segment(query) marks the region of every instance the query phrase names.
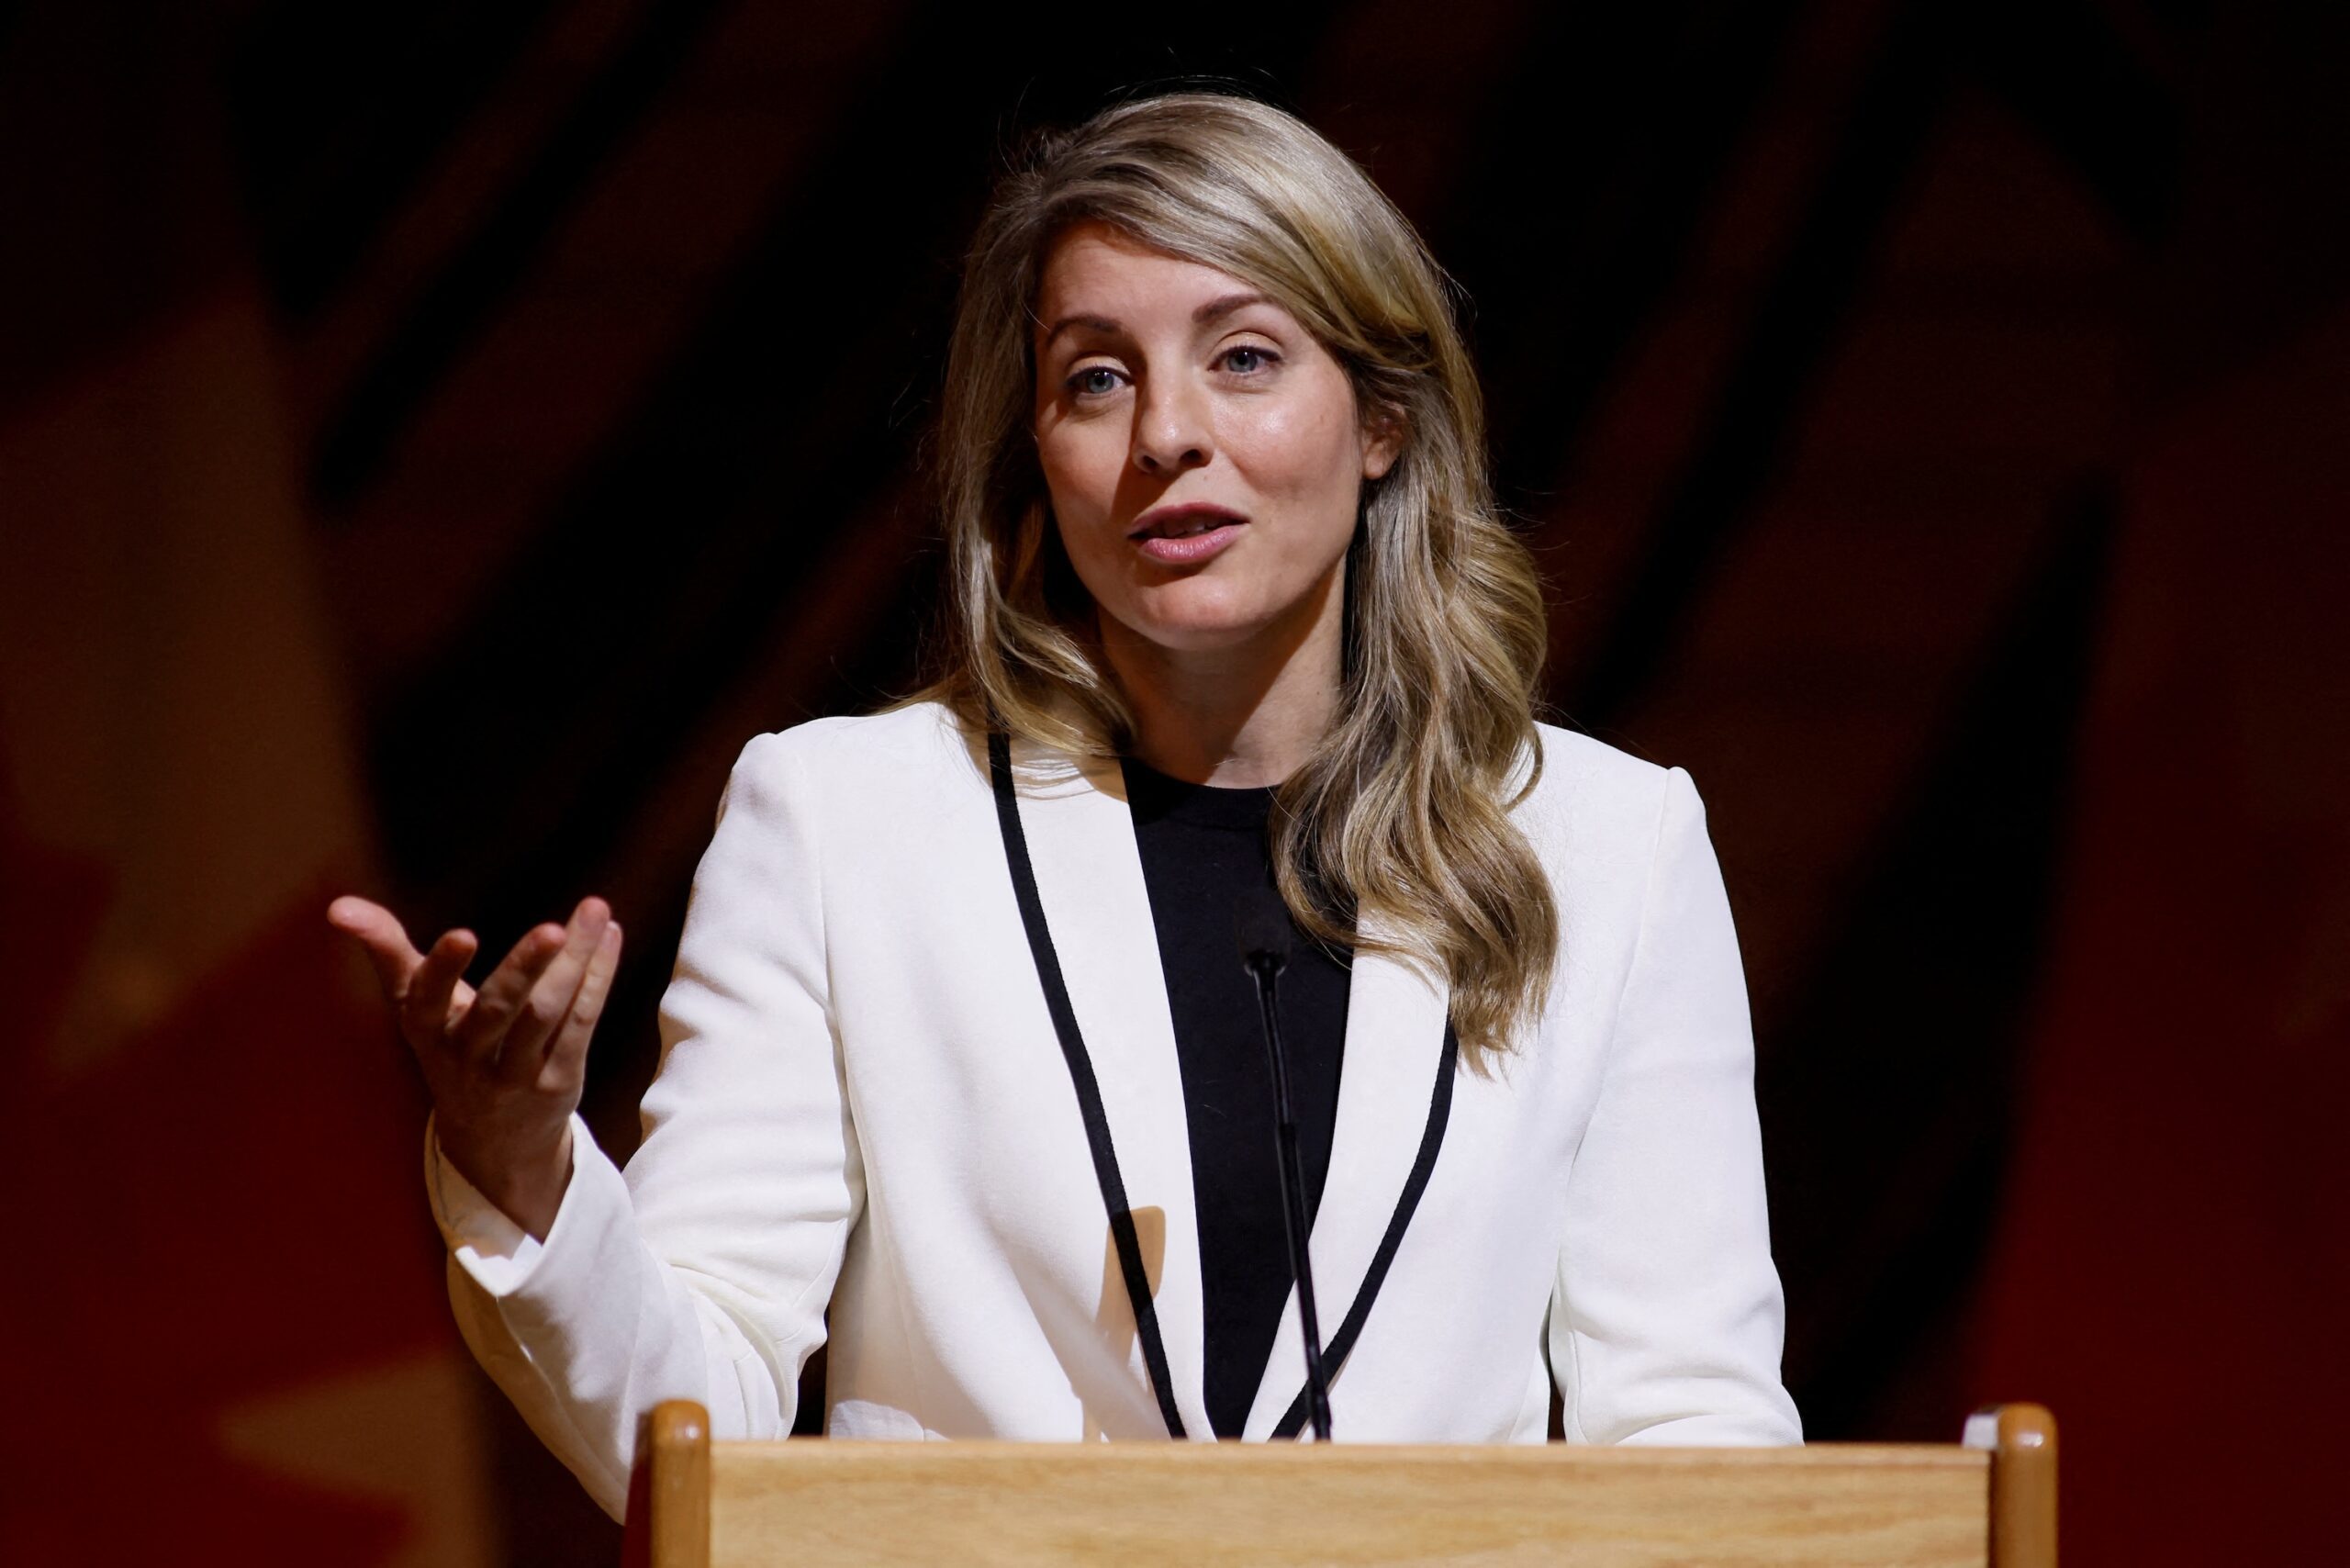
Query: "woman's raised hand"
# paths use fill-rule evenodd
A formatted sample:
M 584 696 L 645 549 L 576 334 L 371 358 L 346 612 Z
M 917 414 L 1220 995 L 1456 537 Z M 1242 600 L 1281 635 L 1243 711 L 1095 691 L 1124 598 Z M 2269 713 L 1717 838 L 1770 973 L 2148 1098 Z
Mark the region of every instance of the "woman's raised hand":
M 395 1012 L 400 1032 L 421 1066 L 435 1108 L 435 1133 L 443 1156 L 481 1193 L 530 1234 L 543 1240 L 557 1211 L 573 1166 L 569 1119 L 579 1102 L 588 1045 L 610 990 L 621 948 L 621 928 L 600 898 L 581 900 L 566 926 L 543 923 L 524 935 L 477 991 L 461 978 L 480 946 L 471 931 L 443 932 L 428 953 L 419 953 L 391 912 L 361 897 L 343 896 L 330 905 L 329 922 L 363 944 Z

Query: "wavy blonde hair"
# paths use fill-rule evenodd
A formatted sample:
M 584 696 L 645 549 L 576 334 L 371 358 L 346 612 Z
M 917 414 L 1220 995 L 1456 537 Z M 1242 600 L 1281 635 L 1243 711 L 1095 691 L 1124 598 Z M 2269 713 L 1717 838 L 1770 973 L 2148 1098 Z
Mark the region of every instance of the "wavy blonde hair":
M 1003 729 L 1078 758 L 1130 751 L 1134 719 L 1099 649 L 1093 609 L 1058 541 L 1033 438 L 1033 312 L 1043 265 L 1057 237 L 1078 222 L 1103 222 L 1163 252 L 1215 267 L 1257 287 L 1286 308 L 1348 371 L 1361 415 L 1402 430 L 1404 449 L 1386 475 L 1368 484 L 1348 558 L 1342 688 L 1333 728 L 1277 792 L 1270 847 L 1279 890 L 1302 928 L 1322 943 L 1390 952 L 1450 981 L 1452 1019 L 1472 1066 L 1487 1068 L 1541 1009 L 1559 942 L 1558 912 L 1545 872 L 1508 811 L 1539 773 L 1534 700 L 1546 640 L 1542 596 L 1530 555 L 1497 516 L 1487 474 L 1481 393 L 1438 268 L 1408 222 L 1348 157 L 1293 116 L 1244 97 L 1187 92 L 1121 103 L 1074 129 L 1040 137 L 1002 178 L 969 250 L 954 327 L 935 455 L 951 561 L 946 674 L 925 691 L 974 726 Z

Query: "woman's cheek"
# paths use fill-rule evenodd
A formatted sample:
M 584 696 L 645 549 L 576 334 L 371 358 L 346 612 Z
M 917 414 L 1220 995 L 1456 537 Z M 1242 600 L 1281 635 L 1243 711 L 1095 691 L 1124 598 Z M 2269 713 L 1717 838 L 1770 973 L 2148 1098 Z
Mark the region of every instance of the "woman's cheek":
M 1294 496 L 1317 493 L 1330 487 L 1342 470 L 1351 474 L 1341 437 L 1343 422 L 1311 400 L 1299 400 L 1267 409 L 1235 435 L 1234 448 L 1245 465 L 1254 469 L 1261 487 Z
M 1099 457 L 1085 451 L 1082 442 L 1063 441 L 1040 454 L 1046 490 L 1056 517 L 1063 529 L 1066 543 L 1071 534 L 1089 538 L 1105 527 L 1110 502 L 1114 498 L 1116 474 L 1113 469 L 1104 479 Z

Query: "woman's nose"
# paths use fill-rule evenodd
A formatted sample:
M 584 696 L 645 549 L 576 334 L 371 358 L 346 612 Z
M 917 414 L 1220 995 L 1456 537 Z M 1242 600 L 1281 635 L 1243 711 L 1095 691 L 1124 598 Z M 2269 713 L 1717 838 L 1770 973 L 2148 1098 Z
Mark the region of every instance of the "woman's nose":
M 1206 465 L 1213 454 L 1213 440 L 1205 412 L 1190 388 L 1163 387 L 1147 390 L 1138 402 L 1132 446 L 1134 465 L 1147 475 L 1167 475 Z

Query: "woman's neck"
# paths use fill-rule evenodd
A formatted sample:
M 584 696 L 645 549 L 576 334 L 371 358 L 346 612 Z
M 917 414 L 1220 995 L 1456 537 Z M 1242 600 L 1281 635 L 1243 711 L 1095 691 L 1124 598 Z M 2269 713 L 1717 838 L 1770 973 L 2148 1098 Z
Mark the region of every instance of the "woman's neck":
M 1242 644 L 1213 650 L 1175 649 L 1153 642 L 1103 617 L 1102 648 L 1136 719 L 1138 756 L 1159 773 L 1192 782 L 1235 788 L 1277 786 L 1305 762 L 1325 734 L 1335 712 L 1342 665 L 1343 562 L 1299 613 Z

